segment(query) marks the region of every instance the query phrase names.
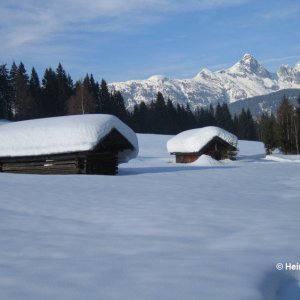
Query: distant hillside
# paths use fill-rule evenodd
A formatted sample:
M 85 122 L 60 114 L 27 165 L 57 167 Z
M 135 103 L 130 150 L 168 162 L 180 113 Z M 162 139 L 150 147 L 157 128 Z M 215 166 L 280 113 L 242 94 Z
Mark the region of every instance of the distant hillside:
M 300 95 L 300 89 L 285 89 L 265 95 L 253 97 L 244 100 L 240 100 L 233 103 L 229 104 L 229 108 L 232 114 L 240 114 L 243 108 L 249 108 L 253 116 L 257 116 L 264 112 L 271 113 L 276 113 L 278 107 L 284 95 L 288 97 L 291 104 L 295 105 L 297 103 L 297 99 Z

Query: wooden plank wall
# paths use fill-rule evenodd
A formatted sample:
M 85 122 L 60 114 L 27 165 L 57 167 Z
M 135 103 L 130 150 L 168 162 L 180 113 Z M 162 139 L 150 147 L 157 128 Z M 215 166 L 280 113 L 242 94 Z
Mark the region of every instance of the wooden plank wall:
M 80 153 L 74 154 L 39 156 L 11 158 L 0 159 L 0 171 L 3 172 L 15 173 L 34 174 L 92 174 L 115 175 L 118 171 L 118 159 L 117 152 L 100 152 L 98 153 L 88 152 L 86 153 Z

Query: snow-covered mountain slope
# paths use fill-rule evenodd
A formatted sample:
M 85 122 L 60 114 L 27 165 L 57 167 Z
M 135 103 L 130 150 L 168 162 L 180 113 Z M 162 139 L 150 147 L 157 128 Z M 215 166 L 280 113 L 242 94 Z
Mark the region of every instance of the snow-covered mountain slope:
M 173 102 L 182 104 L 189 103 L 192 108 L 199 106 L 205 106 L 222 102 L 233 103 L 233 102 L 255 96 L 268 94 L 282 89 L 293 88 L 300 88 L 300 61 L 293 67 L 286 65 L 281 66 L 276 74 L 271 73 L 250 54 L 245 54 L 241 60 L 228 69 L 220 71 L 213 72 L 207 69 L 201 70 L 194 78 L 188 79 L 172 79 L 159 75 L 153 76 L 146 80 L 133 80 L 125 82 L 113 83 L 109 84 L 110 90 L 119 90 L 122 94 L 126 102 L 127 108 L 132 109 L 135 104 L 143 101 L 147 104 L 154 99 L 158 91 L 162 92 L 165 98 L 170 98 Z
M 239 115 L 243 109 L 249 109 L 255 118 L 263 113 L 273 114 L 277 114 L 276 113 L 284 96 L 288 98 L 290 103 L 295 106 L 297 105 L 297 100 L 300 95 L 300 89 L 284 89 L 265 95 L 257 96 L 234 102 L 229 104 L 229 109 L 233 116 L 235 114 Z

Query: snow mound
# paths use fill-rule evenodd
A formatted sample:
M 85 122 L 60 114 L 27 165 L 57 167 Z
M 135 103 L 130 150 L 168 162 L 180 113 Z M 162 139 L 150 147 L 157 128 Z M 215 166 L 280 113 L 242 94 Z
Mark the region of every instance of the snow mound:
M 138 153 L 138 143 L 136 135 L 132 130 L 115 116 L 102 114 L 93 114 L 89 115 L 82 115 L 58 117 L 30 120 L 5 124 L 0 126 L 0 157 L 23 156 L 29 156 L 51 154 L 56 154 L 70 152 L 76 152 L 92 150 L 102 139 L 114 129 L 121 133 L 131 144 L 134 149 L 119 152 L 119 162 L 126 162 L 130 159 L 136 157 Z
M 236 136 L 230 133 L 225 130 L 218 127 L 211 126 L 206 127 L 184 131 L 180 133 L 172 138 L 167 142 L 167 149 L 169 153 L 191 153 L 198 152 L 209 142 L 214 138 L 218 137 L 235 147 L 237 147 L 238 140 Z
M 212 166 L 222 166 L 223 164 L 223 163 L 214 159 L 210 156 L 203 154 L 197 160 L 192 163 L 192 165 L 203 166 L 207 167 Z
M 278 162 L 289 163 L 300 163 L 300 155 L 282 155 L 278 154 L 276 155 L 267 155 L 265 158 L 266 160 Z

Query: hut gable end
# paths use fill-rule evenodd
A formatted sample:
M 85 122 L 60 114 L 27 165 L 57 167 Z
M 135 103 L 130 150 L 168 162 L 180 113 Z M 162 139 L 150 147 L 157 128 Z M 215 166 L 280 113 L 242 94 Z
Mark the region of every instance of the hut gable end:
M 132 144 L 117 130 L 114 127 L 110 132 L 110 133 L 105 136 L 96 146 L 93 151 L 105 150 L 110 149 L 116 151 L 120 150 L 129 149 L 133 150 L 134 148 Z

